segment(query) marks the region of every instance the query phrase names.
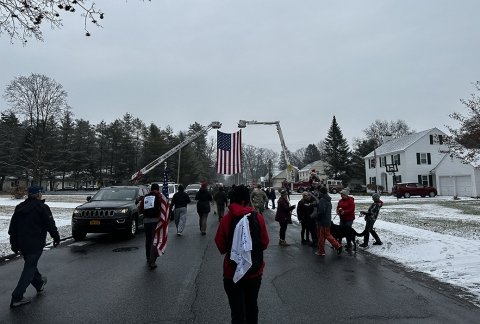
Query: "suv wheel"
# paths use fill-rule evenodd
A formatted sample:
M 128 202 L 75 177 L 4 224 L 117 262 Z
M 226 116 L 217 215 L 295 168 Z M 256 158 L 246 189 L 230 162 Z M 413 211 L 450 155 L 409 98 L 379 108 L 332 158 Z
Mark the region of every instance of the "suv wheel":
M 138 225 L 136 220 L 134 217 L 131 222 L 130 228 L 127 233 L 127 237 L 130 238 L 136 237 L 135 236 L 136 234 L 138 229 Z
M 337 192 L 337 188 L 336 190 L 335 188 L 331 190 L 332 194 L 336 194 Z
M 432 190 L 429 194 L 429 197 L 435 197 L 435 194 Z
M 409 192 L 405 192 L 404 195 L 405 198 L 410 198 L 410 193 Z
M 80 241 L 85 239 L 86 235 L 87 234 L 83 231 L 79 230 L 72 230 L 72 237 L 73 237 L 75 241 Z

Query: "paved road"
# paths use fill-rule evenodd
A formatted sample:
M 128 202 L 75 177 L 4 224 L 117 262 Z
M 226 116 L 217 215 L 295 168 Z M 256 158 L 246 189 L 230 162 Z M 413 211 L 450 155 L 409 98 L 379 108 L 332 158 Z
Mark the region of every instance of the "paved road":
M 146 268 L 142 232 L 134 240 L 123 240 L 110 235 L 89 235 L 81 247 L 66 240 L 60 247 L 44 252 L 38 268 L 50 279 L 44 293 L 35 297 L 33 303 L 13 310 L 9 309 L 10 294 L 16 283 L 23 264 L 20 259 L 0 264 L 0 323 L 229 323 L 229 308 L 222 284 L 221 259 L 213 240 L 218 221 L 212 213 L 209 218 L 207 236 L 200 236 L 194 205 L 190 205 L 188 222 L 184 237 L 174 236 L 174 224 L 170 225 L 170 237 L 166 255 L 158 259 L 159 267 L 153 271 Z M 271 244 L 265 254 L 267 264 L 259 297 L 260 323 L 321 323 L 325 322 L 348 323 L 478 323 L 480 309 L 455 296 L 460 291 L 420 275 L 406 272 L 400 267 L 361 251 L 355 256 L 344 254 L 339 257 L 330 250 L 325 258 L 315 256 L 311 247 L 299 245 L 299 227 L 294 225 L 288 227 L 287 240 L 295 243 L 287 248 L 278 246 L 278 225 L 273 220 L 271 209 L 266 215 Z M 34 290 L 30 287 L 26 295 L 34 295 Z

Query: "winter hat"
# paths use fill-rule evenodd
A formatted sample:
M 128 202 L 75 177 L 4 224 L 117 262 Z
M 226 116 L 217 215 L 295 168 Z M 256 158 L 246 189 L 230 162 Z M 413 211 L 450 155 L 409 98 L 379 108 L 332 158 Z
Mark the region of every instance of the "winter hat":
M 32 186 L 28 188 L 28 195 L 31 196 L 35 195 L 39 193 L 43 192 L 43 188 L 39 186 Z
M 341 196 L 342 195 L 344 195 L 348 196 L 349 194 L 349 190 L 348 189 L 344 189 L 340 191 Z
M 287 195 L 287 191 L 285 189 L 281 189 L 280 192 L 281 195 Z
M 380 200 L 380 194 L 378 193 L 374 193 L 372 194 L 372 198 L 375 202 L 376 201 Z

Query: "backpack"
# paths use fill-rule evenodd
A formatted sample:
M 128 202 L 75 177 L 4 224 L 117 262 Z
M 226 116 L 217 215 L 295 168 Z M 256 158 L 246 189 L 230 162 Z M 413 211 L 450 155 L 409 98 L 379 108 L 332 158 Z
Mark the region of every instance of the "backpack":
M 154 218 L 158 216 L 159 214 L 160 207 L 157 198 L 157 196 L 152 194 L 147 194 L 143 199 L 143 213 L 145 217 L 150 218 Z
M 252 243 L 252 249 L 251 253 L 252 265 L 247 272 L 246 275 L 257 273 L 261 268 L 263 264 L 263 251 L 262 244 L 260 227 L 256 210 L 251 212 L 247 218 L 249 222 L 249 226 Z M 233 239 L 235 228 L 238 223 L 243 217 L 232 217 L 231 225 L 229 235 L 229 241 L 228 250 L 231 251 Z M 230 259 L 230 252 L 229 251 L 227 257 L 229 261 L 235 270 L 237 266 L 237 263 Z

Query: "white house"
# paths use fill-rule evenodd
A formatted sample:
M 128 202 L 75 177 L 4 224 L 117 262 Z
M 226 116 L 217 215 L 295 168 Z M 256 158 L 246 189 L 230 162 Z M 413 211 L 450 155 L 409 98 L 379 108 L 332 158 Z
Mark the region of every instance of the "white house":
M 327 175 L 325 173 L 326 162 L 319 160 L 308 164 L 304 167 L 298 171 L 298 175 L 299 181 L 308 181 L 310 178 L 310 172 L 315 169 L 315 172 L 319 178 L 321 180 L 325 180 L 327 179 Z
M 413 182 L 436 187 L 439 195 L 466 196 L 475 197 L 479 195 L 480 181 L 479 169 L 470 164 L 464 164 L 459 159 L 451 158 L 447 145 L 443 142 L 447 135 L 437 128 L 434 128 L 388 141 L 365 156 L 366 184 L 377 184 L 383 186 L 385 192 L 391 192 L 395 182 Z M 390 172 L 395 169 L 387 170 L 387 168 L 396 168 L 397 172 Z

